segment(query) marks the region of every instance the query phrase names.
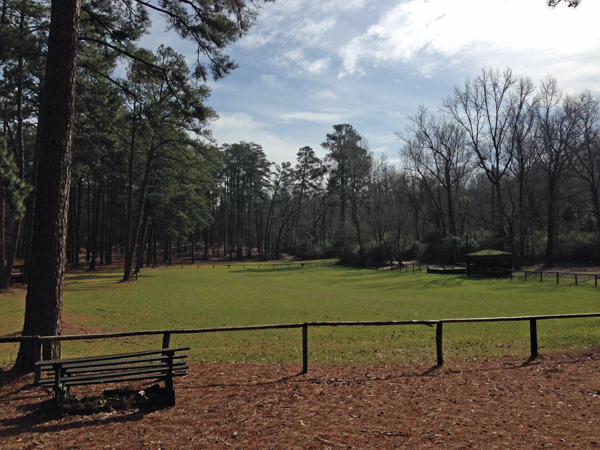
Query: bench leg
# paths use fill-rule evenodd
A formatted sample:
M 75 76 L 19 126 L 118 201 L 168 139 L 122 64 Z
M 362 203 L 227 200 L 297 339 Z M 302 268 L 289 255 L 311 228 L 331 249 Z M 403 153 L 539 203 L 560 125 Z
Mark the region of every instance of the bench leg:
M 171 407 L 175 405 L 175 393 L 173 385 L 173 379 L 172 377 L 168 377 L 165 379 L 166 395 L 168 398 L 168 403 Z
M 56 396 L 57 406 L 61 406 L 68 397 L 69 391 L 69 387 L 63 386 L 65 385 L 60 385 L 56 391 Z

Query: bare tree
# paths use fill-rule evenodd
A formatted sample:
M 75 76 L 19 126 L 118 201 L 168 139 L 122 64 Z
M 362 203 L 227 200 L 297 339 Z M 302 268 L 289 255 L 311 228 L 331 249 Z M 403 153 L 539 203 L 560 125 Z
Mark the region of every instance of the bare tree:
M 427 190 L 441 218 L 442 237 L 450 240 L 452 258 L 455 263 L 457 258 L 455 239 L 458 237 L 455 207 L 455 198 L 464 184 L 472 168 L 470 151 L 466 144 L 466 133 L 464 128 L 443 116 L 439 117 L 428 116 L 425 108 L 421 106 L 417 115 L 408 118 L 413 122 L 406 128 L 411 137 L 404 137 L 400 133 L 396 134 L 407 143 L 401 152 L 406 157 L 410 164 L 409 169 L 417 173 L 423 181 L 423 185 Z
M 473 80 L 467 79 L 463 88 L 456 87 L 453 96 L 446 99 L 441 109 L 452 117 L 458 125 L 464 129 L 470 147 L 473 152 L 479 168 L 483 170 L 491 186 L 492 218 L 481 218 L 494 226 L 497 232 L 505 241 L 509 241 L 510 231 L 507 227 L 507 214 L 505 210 L 504 195 L 502 183 L 513 160 L 517 144 L 516 135 L 513 131 L 522 119 L 526 111 L 527 98 L 531 93 L 530 80 L 516 76 L 509 68 L 502 72 L 491 69 L 482 69 L 481 73 Z
M 576 126 L 574 106 L 571 102 L 564 102 L 562 91 L 557 86 L 556 79 L 549 76 L 542 83 L 538 96 L 539 100 L 538 125 L 538 135 L 541 151 L 541 164 L 547 178 L 547 239 L 545 257 L 545 265 L 551 268 L 554 264 L 554 257 L 557 231 L 557 215 L 558 187 L 565 168 L 569 160 L 569 148 L 573 145 L 576 134 Z
M 517 205 L 513 208 L 517 212 L 507 217 L 507 221 L 518 222 L 508 228 L 513 231 L 510 236 L 511 248 L 516 258 L 516 266 L 520 267 L 524 255 L 527 236 L 527 229 L 531 222 L 531 210 L 528 206 L 528 196 L 530 192 L 532 172 L 539 158 L 539 148 L 536 144 L 535 135 L 537 104 L 537 99 L 533 97 L 535 87 L 529 78 L 521 78 L 515 88 L 515 95 L 518 100 L 517 110 L 521 111 L 518 115 L 514 115 L 510 129 L 511 150 L 513 157 L 509 168 L 510 176 L 516 184 L 517 193 L 514 201 L 511 190 L 511 186 L 507 186 L 507 192 L 511 197 L 511 201 Z M 517 234 L 516 240 L 513 233 Z
M 575 113 L 576 141 L 569 147 L 572 168 L 576 176 L 583 181 L 590 196 L 592 210 L 596 220 L 597 233 L 600 239 L 600 101 L 588 91 L 574 97 L 569 97 L 567 101 L 571 105 L 570 109 Z

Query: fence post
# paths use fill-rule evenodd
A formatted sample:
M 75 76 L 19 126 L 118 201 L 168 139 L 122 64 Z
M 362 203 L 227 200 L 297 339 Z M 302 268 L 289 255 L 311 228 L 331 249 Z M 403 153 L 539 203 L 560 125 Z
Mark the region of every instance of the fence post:
M 531 319 L 530 322 L 530 329 L 531 351 L 531 359 L 534 360 L 538 357 L 537 334 L 537 332 L 536 319 Z
M 543 280 L 543 273 L 541 270 L 540 275 L 540 282 L 544 281 Z
M 524 271 L 524 281 L 527 281 L 527 273 L 528 272 Z
M 170 340 L 171 334 L 170 332 L 165 332 L 163 335 L 162 348 L 169 348 L 170 344 Z
M 576 273 L 575 276 L 575 284 L 578 285 L 578 278 Z
M 598 276 L 596 273 L 595 278 L 595 287 L 597 287 Z
M 307 373 L 308 371 L 308 326 L 306 323 L 302 325 L 302 335 L 303 357 L 303 368 L 302 373 Z
M 443 324 L 442 322 L 438 322 L 436 328 L 436 345 L 437 361 L 437 365 L 442 367 L 443 363 L 442 342 L 442 338 Z
M 559 272 L 557 272 L 556 276 L 557 282 L 557 286 L 559 283 Z

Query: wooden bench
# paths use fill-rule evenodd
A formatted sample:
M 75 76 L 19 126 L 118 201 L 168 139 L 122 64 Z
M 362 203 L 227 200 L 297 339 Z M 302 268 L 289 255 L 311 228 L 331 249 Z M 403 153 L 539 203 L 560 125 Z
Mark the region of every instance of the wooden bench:
M 164 380 L 170 405 L 175 405 L 175 395 L 173 387 L 173 377 L 186 375 L 188 367 L 184 360 L 188 354 L 177 353 L 189 350 L 189 346 L 179 348 L 168 348 L 130 353 L 40 361 L 35 364 L 38 377 L 36 384 L 54 389 L 57 405 L 61 405 L 68 396 L 71 386 L 120 382 L 150 379 Z
M 11 273 L 10 278 L 9 284 L 11 285 L 16 283 L 19 284 L 24 284 L 24 274 L 22 273 Z

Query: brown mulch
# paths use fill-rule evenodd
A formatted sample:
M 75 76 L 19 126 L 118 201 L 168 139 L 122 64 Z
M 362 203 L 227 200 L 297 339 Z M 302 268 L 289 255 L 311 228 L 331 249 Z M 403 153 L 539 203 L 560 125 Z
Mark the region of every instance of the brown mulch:
M 219 448 L 257 449 L 486 448 L 600 448 L 600 354 L 595 350 L 544 355 L 532 362 L 523 357 L 511 356 L 492 360 L 448 362 L 441 368 L 431 364 L 375 366 L 341 365 L 310 365 L 308 374 L 301 374 L 299 365 L 209 364 L 191 364 L 188 376 L 176 380 L 176 407 L 162 407 L 137 395 L 108 398 L 102 396 L 103 386 L 74 387 L 71 401 L 60 410 L 53 406 L 53 394 L 32 385 L 32 375 L 17 377 L 9 372 L 0 372 L 0 449 L 196 449 Z

